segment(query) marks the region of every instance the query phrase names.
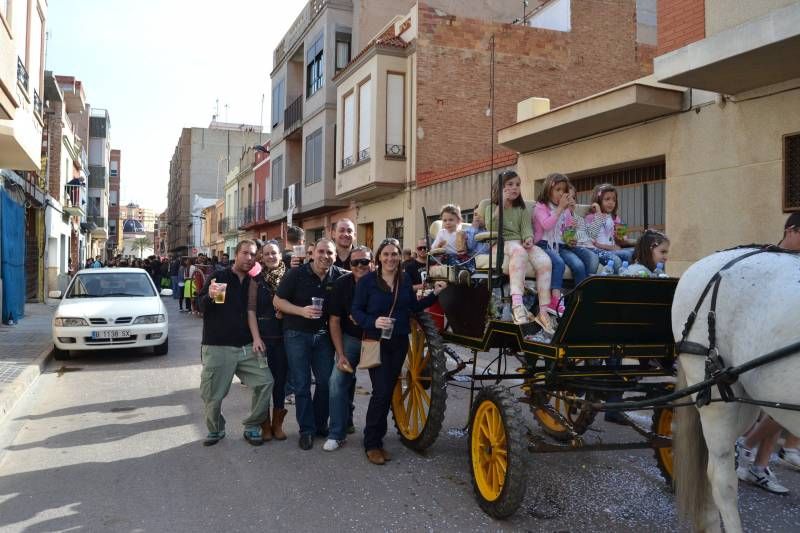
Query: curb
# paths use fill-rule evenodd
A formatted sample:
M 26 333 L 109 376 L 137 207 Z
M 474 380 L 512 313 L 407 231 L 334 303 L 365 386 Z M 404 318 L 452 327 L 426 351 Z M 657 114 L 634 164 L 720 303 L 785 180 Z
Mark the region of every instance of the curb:
M 6 416 L 13 408 L 17 402 L 40 375 L 44 369 L 52 359 L 53 350 L 53 346 L 51 345 L 46 348 L 30 363 L 25 368 L 14 380 L 10 385 L 4 388 L 0 395 L 0 422 L 2 422 Z

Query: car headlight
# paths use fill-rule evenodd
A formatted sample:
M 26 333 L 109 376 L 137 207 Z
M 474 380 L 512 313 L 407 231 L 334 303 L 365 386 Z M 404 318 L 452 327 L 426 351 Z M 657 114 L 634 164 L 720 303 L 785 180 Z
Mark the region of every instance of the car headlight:
M 84 318 L 68 317 L 56 317 L 54 320 L 54 325 L 62 327 L 72 327 L 89 326 L 88 322 Z
M 145 315 L 137 317 L 132 324 L 149 324 L 160 323 L 165 322 L 165 315 L 161 314 L 156 314 L 152 315 Z

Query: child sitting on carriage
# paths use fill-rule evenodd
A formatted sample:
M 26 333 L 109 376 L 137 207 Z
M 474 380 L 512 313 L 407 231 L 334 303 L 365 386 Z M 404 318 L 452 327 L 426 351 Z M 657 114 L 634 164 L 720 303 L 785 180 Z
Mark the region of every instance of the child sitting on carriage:
M 441 207 L 440 218 L 443 226 L 436 235 L 432 249 L 443 248 L 446 252 L 437 260 L 442 264 L 459 268 L 458 277 L 459 283 L 469 284 L 470 273 L 474 271 L 474 261 L 470 261 L 467 246 L 467 238 L 465 232 L 459 229 L 462 219 L 460 207 L 453 204 L 448 204 Z
M 670 244 L 668 237 L 664 233 L 651 229 L 647 229 L 638 240 L 634 249 L 633 258 L 634 263 L 627 268 L 621 275 L 625 276 L 648 277 L 656 277 L 663 274 L 663 270 L 667 261 Z
M 551 335 L 556 331 L 547 310 L 550 294 L 550 282 L 552 264 L 546 253 L 534 244 L 531 214 L 525 204 L 520 191 L 521 181 L 519 176 L 513 169 L 500 173 L 502 184 L 502 198 L 498 197 L 497 191 L 493 189 L 491 201 L 482 214 L 489 231 L 501 230 L 504 243 L 504 253 L 508 260 L 508 265 L 513 319 L 515 324 L 527 324 L 532 320 L 541 326 L 542 330 Z M 536 273 L 536 289 L 539 299 L 538 315 L 534 316 L 528 311 L 523 302 L 524 289 L 526 272 L 530 264 Z M 499 227 L 499 203 L 503 201 L 503 227 Z

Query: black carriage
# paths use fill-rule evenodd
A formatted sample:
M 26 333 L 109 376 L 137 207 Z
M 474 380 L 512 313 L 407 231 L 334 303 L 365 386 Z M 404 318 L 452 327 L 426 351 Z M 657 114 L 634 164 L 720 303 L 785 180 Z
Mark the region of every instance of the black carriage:
M 497 316 L 498 290 L 502 293 L 504 274 L 492 265 L 503 265 L 503 255 L 493 251 L 488 266 L 474 272 L 469 285 L 451 284 L 439 296 L 443 320 L 422 312 L 413 322 L 408 357 L 391 402 L 395 421 L 404 445 L 419 452 L 434 444 L 443 424 L 448 386 L 468 387 L 470 393 L 469 450 L 473 489 L 482 509 L 496 519 L 511 516 L 521 504 L 527 485 L 528 451 L 537 452 L 637 448 L 653 448 L 657 462 L 666 480 L 671 483 L 672 467 L 671 435 L 672 415 L 671 407 L 654 408 L 651 427 L 645 427 L 626 415 L 624 420 L 643 437 L 639 442 L 588 446 L 581 437 L 607 403 L 630 403 L 663 396 L 674 388 L 674 345 L 670 311 L 677 278 L 637 278 L 614 276 L 592 276 L 565 294 L 566 311 L 551 338 L 544 340 L 537 324 L 518 325 Z M 521 404 L 527 404 L 538 424 L 550 438 L 529 434 L 522 416 Z M 429 268 L 429 280 L 454 278 L 451 268 Z M 479 366 L 477 353 L 497 350 L 490 364 Z M 465 347 L 472 355 L 468 361 L 461 361 L 451 346 Z M 470 370 L 468 384 L 457 374 L 466 368 Z M 447 371 L 448 356 L 458 363 L 455 369 Z M 512 387 L 521 389 L 512 395 Z

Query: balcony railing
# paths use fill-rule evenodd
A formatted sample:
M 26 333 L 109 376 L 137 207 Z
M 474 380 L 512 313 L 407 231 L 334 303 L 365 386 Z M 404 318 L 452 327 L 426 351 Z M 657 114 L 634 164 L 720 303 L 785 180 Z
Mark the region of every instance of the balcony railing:
M 260 223 L 266 221 L 266 210 L 267 202 L 263 201 L 254 204 L 254 222 Z
M 34 111 L 40 119 L 42 117 L 42 101 L 37 90 L 33 90 L 33 101 Z
M 396 158 L 400 159 L 405 158 L 405 145 L 390 144 L 386 144 L 386 149 L 385 154 L 387 158 Z
M 228 234 L 228 235 L 237 233 L 238 229 L 240 225 L 240 216 L 224 217 L 220 222 L 220 229 L 219 233 Z
M 254 222 L 254 206 L 251 205 L 244 208 L 241 212 L 239 220 L 239 227 L 242 228 L 248 226 Z
M 364 149 L 360 150 L 358 156 L 358 160 L 361 161 L 368 159 L 369 159 L 370 155 L 369 147 Z
M 86 206 L 86 186 L 81 184 L 69 185 L 70 184 L 64 186 L 63 200 L 63 204 L 66 211 L 73 216 L 82 216 L 85 214 Z
M 21 58 L 18 57 L 17 68 L 17 80 L 27 92 L 28 89 L 29 79 L 28 73 L 23 62 Z
M 354 160 L 353 156 L 348 156 L 342 160 L 342 169 L 344 169 L 353 165 L 354 164 Z
M 284 112 L 284 136 L 288 136 L 296 130 L 302 125 L 303 111 L 303 96 L 300 95 L 288 106 Z

